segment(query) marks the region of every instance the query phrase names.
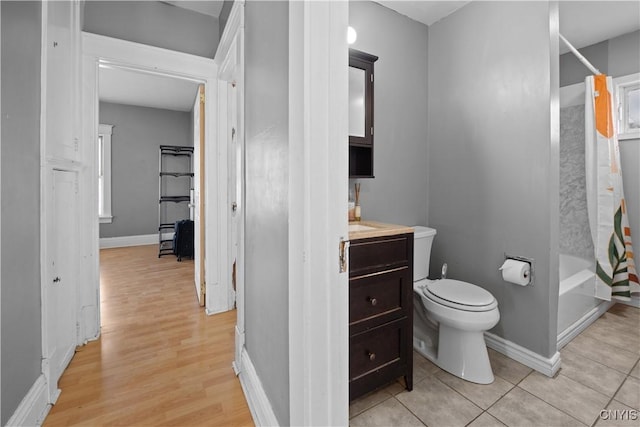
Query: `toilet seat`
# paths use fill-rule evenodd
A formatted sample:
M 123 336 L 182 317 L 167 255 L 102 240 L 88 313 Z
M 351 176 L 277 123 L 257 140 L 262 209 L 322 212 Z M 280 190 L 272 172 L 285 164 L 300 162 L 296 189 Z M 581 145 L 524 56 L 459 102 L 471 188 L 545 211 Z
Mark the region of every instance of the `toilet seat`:
M 442 279 L 427 282 L 422 291 L 424 296 L 441 305 L 463 311 L 479 312 L 490 311 L 497 307 L 497 301 L 491 293 L 476 285 L 461 281 L 449 279 Z

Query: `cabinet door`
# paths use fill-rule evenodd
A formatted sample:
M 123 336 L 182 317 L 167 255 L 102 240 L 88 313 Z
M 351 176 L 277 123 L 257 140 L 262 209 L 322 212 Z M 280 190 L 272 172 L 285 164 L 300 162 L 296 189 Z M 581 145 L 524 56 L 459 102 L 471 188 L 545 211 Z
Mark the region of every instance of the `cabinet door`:
M 374 61 L 378 58 L 360 51 L 350 50 L 349 65 L 349 143 L 352 144 L 370 146 L 373 144 L 373 135 L 374 131 L 373 124 L 374 92 L 373 91 L 374 83 L 373 79 Z
M 412 250 L 413 240 L 407 234 L 368 239 L 355 240 L 350 244 L 349 252 L 350 277 L 354 277 L 390 269 L 409 265 L 412 260 Z
M 69 1 L 52 1 L 47 3 L 43 8 L 45 25 L 42 31 L 46 31 L 45 62 L 44 68 L 46 83 L 44 90 L 46 95 L 45 136 L 46 156 L 50 158 L 69 160 L 78 160 L 78 140 L 73 134 L 76 110 L 74 105 L 76 90 L 75 83 L 78 77 L 75 62 L 77 35 L 73 26 L 76 3 Z
M 409 385 L 408 390 L 412 389 L 412 372 L 411 333 L 407 333 L 411 322 L 406 317 L 387 323 L 370 330 L 350 336 L 349 382 L 350 390 L 350 401 L 403 375 Z
M 50 403 L 54 403 L 59 392 L 57 384 L 60 377 L 73 356 L 76 345 L 76 280 L 77 252 L 76 247 L 77 235 L 77 192 L 78 178 L 76 172 L 56 170 L 50 170 L 49 175 L 50 187 L 48 191 L 47 207 L 48 217 L 46 244 L 47 263 L 46 268 L 46 280 L 44 287 L 45 330 L 46 342 L 43 352 L 46 360 L 45 367 L 48 378 Z
M 410 283 L 411 278 L 409 268 L 406 266 L 379 274 L 367 275 L 350 279 L 349 288 L 349 299 L 350 307 L 349 314 L 350 330 L 352 334 L 364 329 L 373 327 L 401 316 L 407 311 L 411 309 L 412 299 L 408 294 L 411 288 Z
M 354 178 L 374 178 L 373 171 L 374 156 L 373 149 L 374 123 L 374 63 L 378 57 L 350 48 L 349 53 L 349 177 Z

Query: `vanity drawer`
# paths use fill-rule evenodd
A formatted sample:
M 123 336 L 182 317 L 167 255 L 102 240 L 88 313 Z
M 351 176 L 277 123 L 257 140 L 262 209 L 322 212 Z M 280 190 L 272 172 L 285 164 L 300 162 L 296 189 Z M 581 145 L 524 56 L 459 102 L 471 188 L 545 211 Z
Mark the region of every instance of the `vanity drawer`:
M 381 368 L 397 364 L 406 359 L 405 331 L 406 327 L 406 318 L 402 318 L 395 321 L 385 324 L 373 329 L 351 336 L 350 341 L 350 354 L 349 375 L 350 381 L 355 381 L 362 377 L 375 372 Z
M 408 284 L 411 280 L 411 274 L 409 266 L 405 266 L 382 272 L 351 278 L 349 282 L 349 320 L 350 326 L 379 317 L 379 321 L 371 323 L 368 328 L 403 315 L 405 309 L 411 309 L 408 305 L 412 304 L 411 296 L 406 294 L 412 287 Z
M 384 237 L 355 240 L 351 242 L 349 251 L 350 278 L 356 276 L 370 272 L 379 271 L 409 264 L 412 256 L 413 233 Z

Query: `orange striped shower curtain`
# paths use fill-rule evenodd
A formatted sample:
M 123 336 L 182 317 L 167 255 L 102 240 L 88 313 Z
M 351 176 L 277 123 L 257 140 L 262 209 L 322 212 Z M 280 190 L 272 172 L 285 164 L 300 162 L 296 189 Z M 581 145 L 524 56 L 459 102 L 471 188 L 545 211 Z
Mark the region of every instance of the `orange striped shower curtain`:
M 595 250 L 596 264 L 596 278 L 595 297 L 609 301 L 613 298 L 621 300 L 629 300 L 632 292 L 640 292 L 640 284 L 635 266 L 631 235 L 624 197 L 618 140 L 615 128 L 613 104 L 612 100 L 613 86 L 612 78 L 602 74 L 587 77 L 585 81 L 585 143 L 588 216 Z

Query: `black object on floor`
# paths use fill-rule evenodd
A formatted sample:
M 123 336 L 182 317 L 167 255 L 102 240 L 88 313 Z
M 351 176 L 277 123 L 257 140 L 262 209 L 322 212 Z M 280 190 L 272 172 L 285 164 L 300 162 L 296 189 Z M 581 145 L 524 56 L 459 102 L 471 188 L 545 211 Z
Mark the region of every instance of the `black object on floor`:
M 174 233 L 173 252 L 177 257 L 177 261 L 181 262 L 183 257 L 189 257 L 193 259 L 194 255 L 194 222 L 190 220 L 183 220 L 175 222 Z

